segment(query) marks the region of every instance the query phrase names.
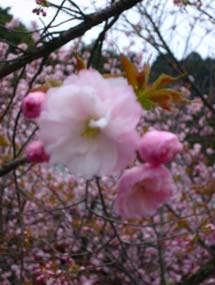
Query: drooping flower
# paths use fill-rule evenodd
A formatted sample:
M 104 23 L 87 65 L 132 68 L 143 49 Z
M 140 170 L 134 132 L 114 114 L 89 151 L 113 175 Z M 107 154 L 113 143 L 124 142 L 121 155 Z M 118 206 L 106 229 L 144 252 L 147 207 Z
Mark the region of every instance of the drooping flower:
M 42 141 L 38 140 L 39 141 L 34 141 L 27 146 L 25 150 L 27 159 L 29 162 L 36 163 L 48 162 L 49 160 L 49 156 L 45 151 L 44 146 Z
M 50 156 L 52 162 L 57 163 L 61 163 L 68 167 L 73 174 L 89 178 L 95 176 L 108 175 L 121 170 L 134 160 L 135 156 L 135 151 L 139 142 L 139 137 L 136 131 L 136 126 L 141 115 L 141 108 L 136 99 L 134 92 L 125 79 L 119 78 L 104 79 L 99 73 L 93 70 L 82 70 L 76 75 L 72 75 L 65 80 L 62 86 L 54 88 L 50 88 L 46 94 L 46 100 L 38 122 L 40 129 L 40 137 L 44 143 L 47 152 Z
M 146 162 L 148 162 L 154 165 L 158 165 L 163 163 L 167 163 L 171 161 L 176 155 L 177 154 L 182 151 L 183 147 L 181 143 L 179 141 L 176 135 L 170 132 L 164 131 L 153 130 L 148 132 L 144 135 L 140 141 L 139 147 L 138 150 L 141 158 Z
M 22 105 L 22 111 L 24 115 L 27 119 L 35 119 L 39 117 L 42 109 L 42 106 L 45 100 L 45 95 L 43 92 L 37 91 L 36 92 L 32 92 L 27 95 L 24 99 Z
M 158 208 L 166 202 L 172 195 L 174 191 L 174 184 L 170 173 L 168 169 L 163 165 L 158 166 L 154 166 L 148 163 L 144 163 L 136 167 L 126 170 L 122 176 L 119 182 L 118 191 L 117 196 L 115 202 L 115 210 L 117 214 L 125 218 L 139 218 L 148 217 L 154 214 Z

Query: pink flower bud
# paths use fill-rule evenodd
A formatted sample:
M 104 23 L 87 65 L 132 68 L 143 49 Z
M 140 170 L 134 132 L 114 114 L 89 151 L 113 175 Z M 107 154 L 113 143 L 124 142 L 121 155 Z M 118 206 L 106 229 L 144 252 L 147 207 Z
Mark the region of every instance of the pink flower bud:
M 117 196 L 114 207 L 117 214 L 125 218 L 141 218 L 150 216 L 154 214 L 158 208 L 164 204 L 171 197 L 174 192 L 175 188 L 171 175 L 168 169 L 163 165 L 158 166 L 154 166 L 148 163 L 145 163 L 127 170 L 126 170 L 120 179 L 119 184 Z
M 43 142 L 38 140 L 39 141 L 34 141 L 26 147 L 26 152 L 27 160 L 30 162 L 37 163 L 48 162 L 49 160 L 49 156 L 45 151 L 44 147 Z
M 24 115 L 27 119 L 35 119 L 39 117 L 42 109 L 42 105 L 45 100 L 45 94 L 42 92 L 36 91 L 38 92 L 32 92 L 30 93 L 24 98 L 22 106 L 22 111 Z
M 146 133 L 142 138 L 139 145 L 139 150 L 138 150 L 141 158 L 145 161 L 150 163 L 154 165 L 158 165 L 163 163 L 167 163 L 171 161 L 176 155 L 178 153 L 182 151 L 183 147 L 181 143 L 179 141 L 176 135 L 170 132 L 153 130 Z

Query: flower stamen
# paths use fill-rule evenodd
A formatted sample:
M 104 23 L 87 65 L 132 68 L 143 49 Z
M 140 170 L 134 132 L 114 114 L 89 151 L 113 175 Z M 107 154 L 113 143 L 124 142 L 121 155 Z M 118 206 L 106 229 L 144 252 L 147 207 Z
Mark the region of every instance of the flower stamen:
M 91 126 L 90 121 L 91 123 L 91 119 L 88 119 L 86 123 L 83 131 L 81 135 L 85 137 L 89 137 L 94 138 L 98 136 L 100 132 L 100 128 L 98 127 Z

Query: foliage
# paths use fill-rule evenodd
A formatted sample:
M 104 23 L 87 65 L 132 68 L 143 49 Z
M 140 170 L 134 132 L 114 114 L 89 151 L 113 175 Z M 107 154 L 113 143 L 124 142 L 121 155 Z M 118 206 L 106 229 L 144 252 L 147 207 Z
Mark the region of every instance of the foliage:
M 214 77 L 215 67 L 215 61 L 213 58 L 209 58 L 203 59 L 197 52 L 193 52 L 184 59 L 178 62 L 184 67 L 188 74 L 192 75 L 195 81 L 199 83 L 203 94 L 209 94 L 213 99 L 215 81 Z M 170 75 L 175 76 L 177 75 L 177 67 L 174 68 L 174 64 L 171 59 L 167 54 L 163 54 L 158 56 L 152 65 L 152 75 L 151 80 L 154 80 L 157 76 L 163 72 Z M 197 95 L 193 89 L 191 88 L 193 96 L 196 97 Z M 181 81 L 185 84 L 185 82 Z
M 21 43 L 25 43 L 29 46 L 32 46 L 34 43 L 30 34 L 27 28 L 21 23 L 12 31 L 8 31 L 8 29 L 6 29 L 4 25 L 12 20 L 12 15 L 9 13 L 10 9 L 11 8 L 6 8 L 4 9 L 0 7 L 0 38 L 10 43 L 13 47 Z M 15 48 L 11 49 L 14 50 L 14 49 Z

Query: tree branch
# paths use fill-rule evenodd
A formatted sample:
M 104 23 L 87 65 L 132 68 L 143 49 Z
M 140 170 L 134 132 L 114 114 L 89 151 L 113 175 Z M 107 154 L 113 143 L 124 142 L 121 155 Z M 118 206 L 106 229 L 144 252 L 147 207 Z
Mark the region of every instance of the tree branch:
M 13 170 L 14 170 L 21 165 L 22 165 L 28 162 L 26 157 L 18 159 L 17 159 L 10 162 L 6 164 L 1 167 L 0 168 L 0 177 L 5 175 L 12 171 Z
M 38 47 L 27 50 L 25 55 L 19 57 L 12 62 L 3 64 L 0 70 L 0 79 L 13 72 L 19 69 L 25 65 L 35 60 L 48 55 L 55 50 L 60 47 L 72 40 L 83 35 L 87 31 L 92 28 L 114 16 L 119 16 L 123 12 L 131 8 L 143 0 L 121 0 L 114 3 L 110 6 L 101 10 L 98 12 L 90 14 L 85 16 L 85 20 L 76 26 L 71 28 L 63 33 L 58 37 L 57 37 L 40 47 Z
M 145 8 L 144 13 L 144 14 L 148 19 L 152 25 L 153 28 L 158 37 L 163 45 L 163 46 L 178 68 L 178 70 L 185 74 L 187 74 L 185 78 L 186 80 L 191 86 L 200 98 L 205 106 L 211 111 L 214 116 L 215 114 L 215 110 L 213 106 L 207 101 L 201 91 L 194 83 L 190 78 L 187 73 L 186 71 L 180 63 L 176 58 L 166 42 L 163 37 L 160 31 L 158 26 L 156 25 L 151 16 L 147 12 Z

